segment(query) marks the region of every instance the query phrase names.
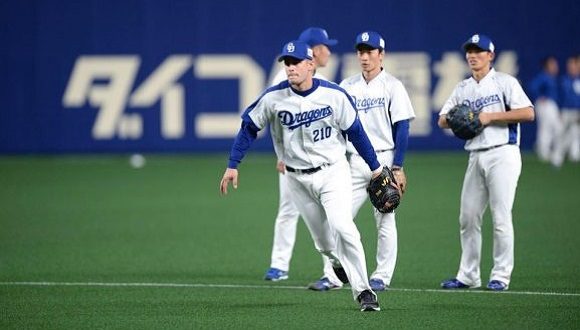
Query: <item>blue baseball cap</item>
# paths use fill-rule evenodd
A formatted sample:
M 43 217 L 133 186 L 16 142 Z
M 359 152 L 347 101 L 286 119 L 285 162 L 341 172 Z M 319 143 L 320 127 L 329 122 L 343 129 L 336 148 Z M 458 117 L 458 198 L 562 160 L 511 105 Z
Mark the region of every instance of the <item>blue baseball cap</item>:
M 281 53 L 278 58 L 278 62 L 283 61 L 285 57 L 290 57 L 301 60 L 307 59 L 312 60 L 313 58 L 313 52 L 309 45 L 302 41 L 298 40 L 287 42 L 284 46 Z
M 493 43 L 490 38 L 484 35 L 480 34 L 475 34 L 467 40 L 463 45 L 462 47 L 464 51 L 467 51 L 468 47 L 473 46 L 485 51 L 493 52 L 495 51 L 495 47 Z
M 372 31 L 366 31 L 361 33 L 356 37 L 355 49 L 356 47 L 357 49 L 359 45 L 363 44 L 372 47 L 373 49 L 377 49 L 384 50 L 385 48 L 385 41 L 379 33 Z
M 306 43 L 311 47 L 321 44 L 323 44 L 330 47 L 335 45 L 339 42 L 334 39 L 330 39 L 326 30 L 318 27 L 310 27 L 303 31 L 297 39 Z

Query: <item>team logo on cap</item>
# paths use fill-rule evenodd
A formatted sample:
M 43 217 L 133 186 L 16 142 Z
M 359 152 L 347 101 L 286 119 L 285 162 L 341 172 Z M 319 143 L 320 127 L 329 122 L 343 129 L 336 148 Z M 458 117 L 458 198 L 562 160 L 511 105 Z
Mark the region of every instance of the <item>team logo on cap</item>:
M 478 43 L 480 39 L 479 35 L 477 34 L 476 34 L 472 36 L 471 41 L 473 43 Z
M 292 53 L 295 51 L 295 47 L 293 43 L 289 43 L 287 46 L 287 52 Z
M 367 42 L 369 39 L 370 38 L 368 33 L 366 32 L 364 32 L 361 37 L 362 41 Z
M 381 38 L 380 37 L 379 43 L 382 49 L 383 48 L 384 50 L 385 46 L 385 41 Z
M 311 48 L 307 48 L 307 54 L 311 59 L 313 56 L 313 52 Z

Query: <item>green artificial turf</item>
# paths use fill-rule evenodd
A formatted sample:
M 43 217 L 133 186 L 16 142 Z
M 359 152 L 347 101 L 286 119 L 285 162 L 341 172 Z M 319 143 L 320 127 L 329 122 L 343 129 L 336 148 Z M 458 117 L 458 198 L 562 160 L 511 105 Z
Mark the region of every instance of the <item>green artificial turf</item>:
M 513 213 L 516 236 L 516 262 L 509 293 L 492 293 L 482 290 L 451 292 L 438 291 L 440 281 L 456 274 L 460 253 L 458 225 L 459 192 L 467 159 L 466 153 L 410 153 L 405 164 L 409 188 L 398 211 L 399 253 L 391 291 L 380 293 L 381 313 L 360 313 L 349 289 L 320 293 L 303 289 L 322 274 L 321 260 L 302 221 L 299 226 L 289 280 L 275 283 L 261 280 L 269 265 L 274 221 L 277 209 L 278 183 L 273 155 L 250 154 L 241 166 L 239 188 L 224 197 L 219 196 L 219 185 L 227 155 L 145 155 L 148 163 L 141 169 L 130 168 L 127 156 L 0 156 L 0 329 L 48 328 L 61 329 L 92 328 L 298 328 L 447 328 L 580 328 L 580 228 L 580 165 L 568 163 L 558 171 L 526 154 Z M 356 219 L 365 247 L 369 271 L 375 267 L 376 230 L 368 202 Z M 484 222 L 482 281 L 486 284 L 491 266 L 491 220 L 487 212 Z

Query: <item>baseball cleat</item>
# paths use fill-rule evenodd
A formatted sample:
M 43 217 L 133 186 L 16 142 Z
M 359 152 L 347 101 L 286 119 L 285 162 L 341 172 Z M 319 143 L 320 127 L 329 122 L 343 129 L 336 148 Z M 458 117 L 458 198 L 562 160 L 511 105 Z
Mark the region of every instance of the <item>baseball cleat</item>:
M 369 283 L 371 287 L 372 290 L 376 292 L 379 291 L 383 291 L 388 290 L 389 286 L 384 283 L 383 280 L 375 278 L 371 278 L 369 281 Z
M 441 283 L 441 287 L 444 289 L 467 289 L 471 288 L 470 286 L 460 281 L 455 278 L 447 280 L 446 280 Z
M 269 268 L 266 273 L 264 279 L 268 281 L 277 281 L 284 280 L 288 279 L 288 272 L 275 268 Z
M 368 290 L 364 290 L 364 291 L 360 293 L 357 299 L 360 304 L 361 311 L 380 311 L 380 307 L 376 296 L 372 291 Z
M 509 287 L 509 285 L 501 281 L 497 280 L 491 280 L 487 285 L 487 289 L 494 291 L 507 291 Z
M 343 286 L 341 285 L 337 285 L 331 282 L 330 281 L 327 277 L 323 277 L 317 281 L 309 284 L 308 289 L 316 291 L 327 291 L 335 289 L 339 289 Z
M 349 280 L 345 271 L 343 267 L 341 266 L 339 267 L 333 267 L 334 272 L 338 279 L 343 283 L 349 283 Z

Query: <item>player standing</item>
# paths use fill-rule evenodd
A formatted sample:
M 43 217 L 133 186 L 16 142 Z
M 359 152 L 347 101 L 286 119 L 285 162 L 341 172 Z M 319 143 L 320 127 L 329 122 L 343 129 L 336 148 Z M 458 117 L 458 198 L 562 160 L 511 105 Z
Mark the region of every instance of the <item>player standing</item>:
M 349 93 L 355 102 L 360 120 L 375 150 L 380 164 L 390 166 L 403 193 L 406 188 L 406 178 L 403 168 L 404 159 L 408 141 L 409 123 L 415 116 L 409 97 L 402 83 L 384 70 L 382 63 L 385 56 L 385 41 L 377 32 L 367 31 L 359 34 L 356 38 L 355 47 L 362 72 L 343 80 L 340 85 Z M 382 213 L 373 208 L 378 234 L 376 258 L 377 266 L 370 279 L 371 288 L 375 291 L 384 291 L 389 287 L 395 267 L 397 256 L 397 232 L 394 213 Z M 347 150 L 350 165 L 353 188 L 353 218 L 367 199 L 366 188 L 371 177 L 371 172 L 352 144 L 348 143 Z M 323 278 L 309 285 L 311 290 L 324 291 L 340 287 L 342 284 L 334 279 L 331 264 L 326 261 Z
M 561 135 L 558 139 L 559 141 L 553 154 L 551 160 L 553 165 L 557 167 L 561 167 L 567 155 L 570 161 L 575 162 L 580 162 L 580 55 L 572 56 L 567 59 L 566 74 L 561 80 L 560 88 L 561 96 L 561 116 L 562 128 Z
M 277 148 L 282 151 L 282 160 L 285 164 L 292 197 L 311 234 L 317 249 L 333 261 L 336 268 L 343 266 L 352 288 L 353 296 L 359 303 L 362 311 L 380 311 L 376 295 L 371 289 L 367 277 L 365 255 L 359 232 L 352 220 L 352 190 L 348 163 L 345 156 L 346 142 L 343 133 L 347 135 L 372 171 L 374 177 L 378 177 L 382 170 L 372 146 L 360 123 L 352 101 L 346 92 L 335 84 L 313 77 L 315 66 L 312 60 L 312 51 L 306 43 L 296 40 L 286 44 L 279 58 L 285 64 L 288 80 L 266 90 L 242 115 L 242 126 L 234 142 L 227 167 L 220 183 L 221 194 L 227 194 L 229 182 L 237 189 L 239 164 L 260 130 L 269 124 L 277 127 L 273 141 L 280 144 Z
M 288 273 L 294 245 L 295 243 L 299 213 L 291 198 L 291 194 L 285 173 L 285 165 L 280 156 L 281 150 L 275 150 L 278 157 L 276 168 L 279 173 L 279 207 L 275 222 L 273 243 L 270 267 L 266 272 L 264 280 L 276 281 L 288 279 Z M 325 67 L 329 60 L 331 53 L 329 47 L 336 45 L 337 41 L 333 39 L 329 39 L 328 33 L 324 29 L 317 27 L 311 27 L 304 30 L 299 36 L 299 40 L 304 42 L 310 46 L 313 52 L 313 61 L 315 65 L 315 69 L 321 67 Z M 287 80 L 285 69 L 281 69 L 275 77 L 271 85 L 276 85 L 283 81 Z M 328 80 L 316 71 L 314 77 L 321 79 Z M 276 136 L 276 132 L 272 131 L 272 137 Z M 280 143 L 274 143 L 275 148 Z M 275 129 L 275 125 L 270 128 Z
M 547 162 L 551 160 L 551 156 L 558 147 L 562 126 L 560 119 L 558 104 L 558 87 L 557 78 L 559 70 L 558 63 L 554 56 L 548 56 L 542 60 L 542 71 L 533 80 L 530 85 L 530 91 L 534 102 L 537 119 L 536 150 L 540 160 Z
M 495 56 L 495 46 L 487 36 L 475 34 L 463 46 L 472 76 L 458 84 L 445 104 L 439 114 L 438 125 L 442 128 L 450 128 L 445 116 L 454 105 L 463 104 L 470 106 L 474 111 L 481 111 L 479 118 L 484 127 L 482 133 L 467 141 L 464 148 L 469 152 L 469 160 L 463 183 L 459 220 L 462 252 L 460 266 L 456 277 L 442 282 L 441 286 L 446 289 L 476 288 L 481 286 L 480 270 L 481 250 L 481 231 L 483 215 L 489 202 L 493 224 L 493 266 L 487 288 L 496 291 L 503 291 L 508 289 L 514 264 L 514 235 L 512 219 L 512 209 L 522 164 L 519 147 L 520 135 L 519 123 L 534 120 L 534 111 L 531 102 L 516 79 L 508 74 L 497 72 L 492 67 L 492 62 Z

